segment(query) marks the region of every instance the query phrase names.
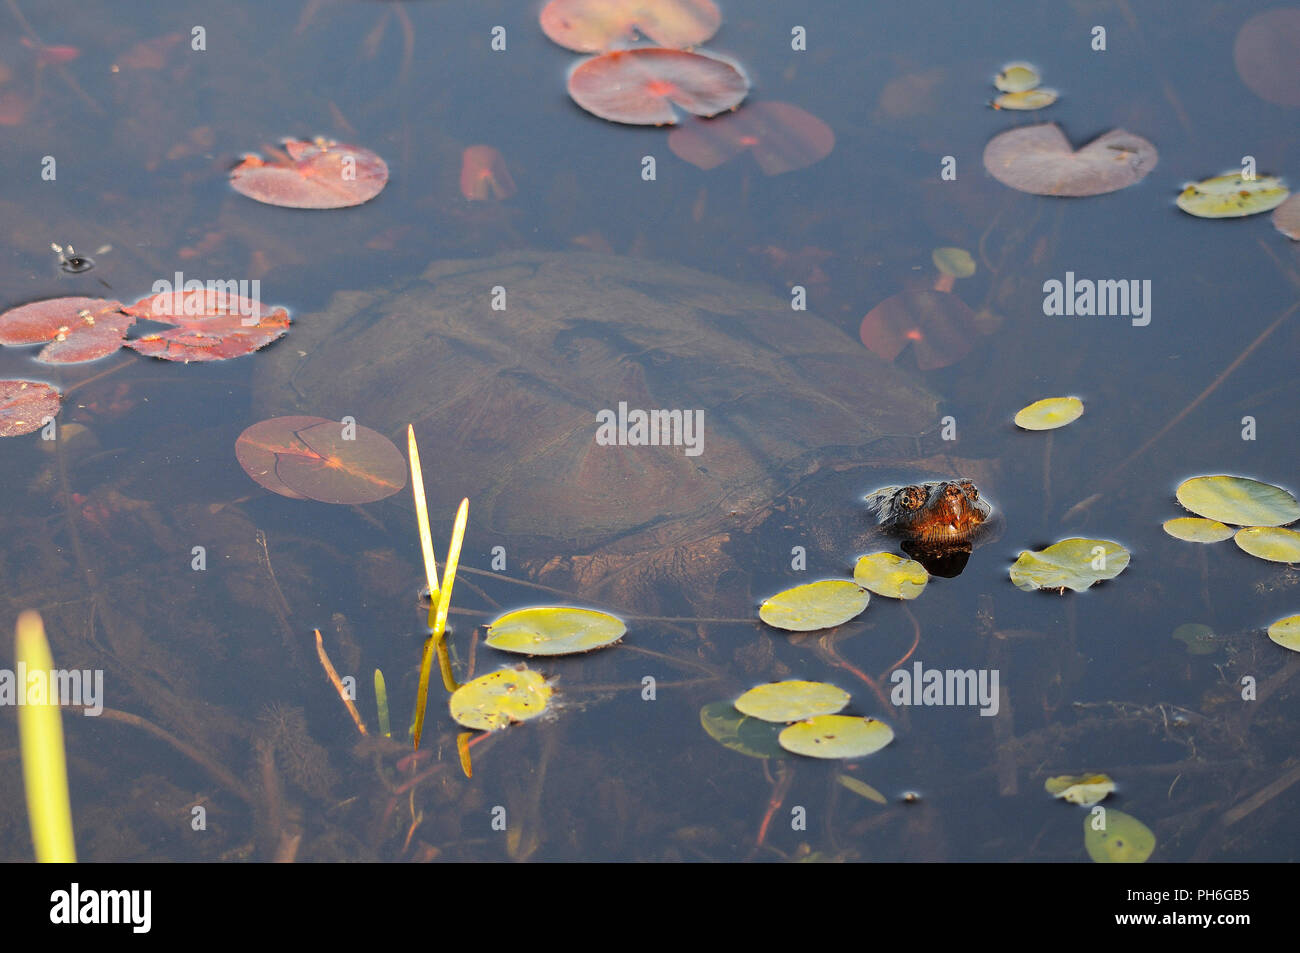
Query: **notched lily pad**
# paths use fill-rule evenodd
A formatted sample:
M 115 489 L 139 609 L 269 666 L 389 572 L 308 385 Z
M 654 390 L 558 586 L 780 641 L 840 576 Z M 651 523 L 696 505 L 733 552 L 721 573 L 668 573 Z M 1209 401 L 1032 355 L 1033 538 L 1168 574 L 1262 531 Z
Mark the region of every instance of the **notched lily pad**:
M 1253 556 L 1273 562 L 1292 563 L 1300 563 L 1300 533 L 1286 528 L 1267 526 L 1244 527 L 1235 534 L 1234 540 L 1240 549 Z
M 1183 642 L 1188 653 L 1194 655 L 1205 655 L 1212 654 L 1217 650 L 1216 639 L 1214 631 L 1210 626 L 1198 623 L 1185 623 L 1177 627 L 1172 634 L 1173 639 Z
M 585 110 L 610 121 L 630 124 L 663 125 L 677 123 L 675 107 L 697 116 L 710 117 L 738 106 L 748 93 L 749 82 L 738 69 L 721 59 L 697 53 L 654 47 L 640 47 L 599 55 L 583 61 L 569 74 L 568 89 L 573 100 Z
M 1227 524 L 1239 526 L 1281 526 L 1300 519 L 1300 505 L 1292 494 L 1281 487 L 1247 478 L 1226 475 L 1192 477 L 1181 484 L 1175 492 L 1179 503 L 1188 510 L 1200 516 Z
M 46 363 L 75 363 L 95 360 L 116 352 L 123 344 L 126 332 L 136 319 L 123 312 L 121 302 L 109 299 L 81 297 L 64 297 L 37 301 L 13 308 L 0 315 L 0 344 L 18 345 L 48 342 L 37 356 L 37 360 Z
M 1072 397 L 1045 398 L 1030 404 L 1016 413 L 1013 421 L 1018 427 L 1028 430 L 1049 430 L 1068 425 L 1079 418 L 1085 409 L 1080 398 Z
M 58 389 L 47 383 L 22 380 L 0 380 L 0 437 L 18 436 L 33 432 L 44 426 L 45 418 L 55 418 L 60 411 L 62 395 Z
M 532 607 L 506 613 L 489 626 L 486 642 L 489 646 L 500 650 L 530 655 L 562 655 L 588 652 L 617 642 L 626 632 L 626 624 L 616 617 L 596 610 L 568 607 Z
M 813 631 L 843 624 L 858 615 L 867 607 L 870 597 L 868 592 L 856 584 L 846 580 L 823 580 L 787 589 L 770 597 L 760 605 L 759 616 L 768 625 L 790 631 Z
M 1268 635 L 1270 639 L 1280 646 L 1293 651 L 1300 652 L 1300 615 L 1293 615 L 1278 620 L 1270 625 L 1268 629 Z
M 330 209 L 356 206 L 371 200 L 382 191 L 388 179 L 389 171 L 383 159 L 370 150 L 325 139 L 313 141 L 290 141 L 283 144 L 288 158 L 278 157 L 269 161 L 253 155 L 246 156 L 230 173 L 232 187 L 239 193 L 263 203 L 281 207 L 305 209 Z
M 1033 194 L 1077 197 L 1098 195 L 1118 190 L 1139 182 L 1155 167 L 1158 157 L 1157 149 L 1146 139 L 1121 129 L 1108 132 L 1076 151 L 1056 124 L 1046 123 L 1010 129 L 994 137 L 985 148 L 983 162 L 987 171 L 1006 186 Z
M 1146 861 L 1154 851 L 1156 844 L 1155 834 L 1138 819 L 1119 810 L 1105 810 L 1103 830 L 1094 829 L 1094 815 L 1090 813 L 1085 819 L 1085 849 L 1095 863 L 1141 863 Z
M 701 708 L 700 717 L 702 726 L 711 738 L 729 749 L 747 756 L 762 759 L 783 758 L 788 756 L 777 740 L 781 728 L 774 724 L 740 714 L 731 702 L 723 700 L 711 703 Z
M 1220 521 L 1198 517 L 1182 517 L 1166 520 L 1162 525 L 1164 531 L 1174 538 L 1189 542 L 1210 543 L 1219 542 L 1232 537 L 1235 531 Z
M 781 731 L 778 740 L 782 747 L 791 752 L 811 757 L 832 759 L 863 757 L 879 750 L 893 741 L 894 733 L 890 727 L 877 719 L 832 714 L 820 716 L 793 724 Z
M 554 691 L 540 673 L 525 668 L 496 671 L 475 679 L 463 685 L 452 694 L 449 703 L 451 715 L 457 723 L 467 728 L 493 731 L 507 727 L 513 722 L 522 722 L 542 715 L 547 710 Z
M 910 600 L 918 597 L 924 590 L 930 575 L 921 563 L 889 553 L 874 553 L 860 557 L 854 568 L 854 582 L 874 593 L 885 597 Z
M 850 699 L 849 693 L 833 685 L 813 681 L 789 680 L 756 686 L 743 694 L 735 702 L 735 708 L 744 714 L 769 722 L 786 723 L 838 712 L 846 706 Z
M 1087 807 L 1100 802 L 1116 789 L 1116 784 L 1109 776 L 1103 773 L 1072 776 L 1057 776 L 1046 779 L 1045 790 L 1054 796 L 1071 803 Z
M 1126 568 L 1130 560 L 1130 554 L 1123 546 L 1113 541 L 1084 538 L 1070 538 L 1051 545 L 1039 552 L 1022 551 L 1010 570 L 1011 581 L 1023 591 L 1070 588 L 1075 591 L 1084 591 L 1096 582 L 1113 578 Z

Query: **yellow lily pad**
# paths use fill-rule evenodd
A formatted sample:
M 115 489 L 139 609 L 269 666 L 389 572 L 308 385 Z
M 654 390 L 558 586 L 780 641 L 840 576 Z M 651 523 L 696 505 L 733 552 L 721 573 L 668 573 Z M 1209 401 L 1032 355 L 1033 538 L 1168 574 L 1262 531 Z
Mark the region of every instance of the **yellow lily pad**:
M 976 264 L 973 258 L 967 250 L 955 247 L 942 247 L 932 250 L 932 260 L 937 269 L 943 274 L 956 278 L 968 278 L 976 272 Z
M 1116 789 L 1116 784 L 1109 776 L 1103 773 L 1072 776 L 1059 776 L 1048 778 L 1045 783 L 1045 791 L 1068 802 L 1087 807 L 1100 802 Z
M 1199 217 L 1208 218 L 1242 217 L 1269 211 L 1282 204 L 1291 193 L 1277 176 L 1258 176 L 1248 181 L 1240 173 L 1223 175 L 1187 185 L 1175 201 L 1178 207 L 1189 214 Z
M 1300 505 L 1292 494 L 1281 487 L 1242 477 L 1219 475 L 1194 477 L 1183 482 L 1176 490 L 1177 499 L 1184 508 L 1200 516 L 1237 526 L 1281 526 L 1300 519 Z
M 513 722 L 520 722 L 537 717 L 546 711 L 554 691 L 540 673 L 526 669 L 504 669 L 477 678 L 463 685 L 452 694 L 449 704 L 452 718 L 463 727 L 492 731 L 506 728 Z
M 709 736 L 727 748 L 750 757 L 766 759 L 787 757 L 787 753 L 778 745 L 777 737 L 781 729 L 776 725 L 740 714 L 729 700 L 709 703 L 700 710 L 701 725 Z
M 794 587 L 771 596 L 760 605 L 759 616 L 768 625 L 790 631 L 811 631 L 840 625 L 861 613 L 869 605 L 869 593 L 855 583 L 844 580 L 823 580 Z
M 1142 822 L 1128 814 L 1112 809 L 1105 812 L 1105 821 L 1103 830 L 1094 830 L 1094 816 L 1090 813 L 1085 819 L 1085 849 L 1095 863 L 1141 863 L 1146 861 L 1155 849 L 1156 841 L 1154 833 Z
M 1232 537 L 1234 533 L 1233 529 L 1219 521 L 1197 517 L 1180 517 L 1167 520 L 1162 524 L 1165 532 L 1174 538 L 1189 542 L 1210 543 L 1219 542 Z
M 788 726 L 779 734 L 778 741 L 782 747 L 794 753 L 817 758 L 857 758 L 873 753 L 888 745 L 895 738 L 891 727 L 876 719 L 830 714 L 820 716 Z
M 626 631 L 625 622 L 612 615 L 594 610 L 568 607 L 532 607 L 506 613 L 491 624 L 487 633 L 486 644 L 500 650 L 530 655 L 560 655 L 586 652 L 612 644 L 622 638 Z
M 917 597 L 923 592 L 930 575 L 921 563 L 889 553 L 874 553 L 860 557 L 854 568 L 854 582 L 874 593 L 882 596 L 909 600 Z
M 746 715 L 769 722 L 786 723 L 841 711 L 848 703 L 851 697 L 847 691 L 826 683 L 797 680 L 789 680 L 756 686 L 743 694 L 734 703 L 736 709 Z
M 864 798 L 873 802 L 884 805 L 888 803 L 887 797 L 870 785 L 858 779 L 846 774 L 839 774 L 837 780 L 842 786 Z
M 1295 615 L 1275 621 L 1268 629 L 1268 635 L 1271 640 L 1282 647 L 1293 651 L 1300 652 L 1300 615 Z
M 1055 89 L 1039 88 L 1015 92 L 1006 92 L 995 98 L 992 104 L 994 108 L 1021 111 L 1030 111 L 1045 108 L 1058 100 L 1059 94 Z
M 1005 65 L 1001 71 L 994 77 L 994 85 L 1000 91 L 1010 93 L 1022 92 L 1033 89 L 1041 82 L 1041 76 L 1033 65 L 1022 61 L 1016 61 Z
M 1010 570 L 1011 581 L 1022 590 L 1070 588 L 1075 591 L 1084 591 L 1098 581 L 1114 578 L 1126 568 L 1130 560 L 1130 554 L 1123 546 L 1113 541 L 1084 538 L 1071 538 L 1052 544 L 1040 552 L 1022 551 Z
M 1286 563 L 1300 563 L 1300 533 L 1289 529 L 1269 526 L 1242 527 L 1235 535 L 1234 539 L 1239 548 L 1253 556 L 1270 561 Z
M 1177 627 L 1172 634 L 1173 639 L 1184 642 L 1188 653 L 1194 655 L 1205 655 L 1214 653 L 1217 649 L 1215 632 L 1210 626 L 1198 623 L 1185 623 Z
M 1014 424 L 1023 429 L 1037 431 L 1055 429 L 1066 425 L 1076 420 L 1082 415 L 1084 408 L 1082 401 L 1076 397 L 1043 398 L 1018 411 L 1014 418 Z

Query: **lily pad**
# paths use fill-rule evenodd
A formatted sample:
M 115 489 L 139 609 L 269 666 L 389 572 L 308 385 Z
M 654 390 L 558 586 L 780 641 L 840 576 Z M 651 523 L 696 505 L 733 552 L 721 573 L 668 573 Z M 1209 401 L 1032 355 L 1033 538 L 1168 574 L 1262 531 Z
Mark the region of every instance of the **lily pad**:
M 1177 207 L 1195 217 L 1212 218 L 1243 217 L 1269 211 L 1281 205 L 1291 193 L 1276 176 L 1260 176 L 1247 180 L 1239 172 L 1187 184 L 1176 200 Z
M 1194 655 L 1205 655 L 1212 654 L 1217 651 L 1215 632 L 1210 626 L 1198 623 L 1185 623 L 1177 627 L 1172 634 L 1173 639 L 1183 642 L 1188 653 Z
M 1120 811 L 1112 809 L 1105 812 L 1104 829 L 1094 830 L 1094 816 L 1090 813 L 1085 819 L 1084 825 L 1086 850 L 1092 860 L 1099 863 L 1141 863 L 1146 861 L 1155 849 L 1156 841 L 1154 833 L 1138 819 Z
M 372 429 L 357 424 L 346 427 L 338 421 L 306 416 L 287 416 L 262 421 L 247 428 L 236 440 L 235 450 L 238 461 L 247 474 L 264 487 L 289 498 L 306 498 L 328 503 L 354 503 L 373 502 L 396 493 L 406 485 L 407 463 L 390 440 Z
M 921 563 L 889 553 L 876 553 L 861 556 L 854 567 L 854 582 L 879 596 L 902 599 L 915 599 L 922 593 L 929 579 L 929 574 Z
M 846 580 L 823 580 L 787 589 L 770 597 L 760 605 L 759 616 L 768 625 L 790 631 L 811 631 L 838 626 L 860 614 L 867 607 L 870 597 L 868 592 L 856 584 Z
M 992 176 L 1011 188 L 1034 194 L 1076 197 L 1104 194 L 1130 186 L 1142 180 L 1156 165 L 1159 153 L 1147 139 L 1119 129 L 1108 132 L 1076 151 L 1056 124 L 1047 123 L 1010 129 L 994 137 L 985 147 L 983 165 Z
M 634 43 L 640 33 L 659 46 L 685 49 L 703 43 L 715 34 L 721 24 L 721 14 L 711 0 L 657 0 L 653 4 L 641 0 L 551 0 L 540 12 L 539 21 L 544 33 L 557 44 L 579 52 L 598 52 Z
M 769 722 L 786 723 L 838 712 L 846 706 L 850 699 L 849 693 L 833 685 L 814 681 L 789 680 L 756 686 L 743 694 L 735 702 L 735 708 L 743 714 Z
M 1079 398 L 1073 396 L 1041 399 L 1027 406 L 1016 413 L 1014 423 L 1022 429 L 1039 431 L 1055 429 L 1070 424 L 1081 416 L 1085 407 Z
M 604 54 L 583 61 L 570 73 L 567 89 L 578 106 L 602 118 L 619 123 L 650 125 L 676 124 L 677 116 L 674 106 L 694 115 L 709 117 L 736 107 L 744 100 L 749 88 L 749 82 L 736 67 L 720 59 L 701 54 L 661 48 L 638 48 Z
M 382 191 L 388 179 L 388 168 L 383 159 L 370 150 L 324 139 L 313 141 L 290 141 L 283 144 L 288 157 L 267 161 L 255 155 L 246 156 L 230 173 L 231 185 L 237 192 L 263 203 L 282 207 L 306 209 L 331 209 L 356 206 L 372 199 Z
M 503 200 L 516 194 L 517 188 L 502 155 L 496 148 L 486 145 L 474 145 L 466 148 L 463 153 L 460 180 L 461 194 L 470 201 Z
M 709 170 L 728 161 L 746 150 L 750 151 L 763 173 L 770 176 L 805 168 L 825 158 L 834 149 L 835 137 L 832 128 L 818 117 L 790 103 L 765 101 L 707 120 L 700 120 L 675 128 L 668 138 L 669 149 L 678 157 L 702 169 Z
M 711 703 L 701 708 L 700 717 L 702 727 L 713 739 L 729 749 L 750 757 L 763 759 L 784 758 L 787 754 L 777 741 L 781 728 L 774 724 L 740 714 L 731 702 L 723 700 Z
M 452 694 L 449 704 L 452 718 L 459 724 L 467 728 L 491 731 L 503 729 L 512 723 L 525 721 L 542 715 L 548 707 L 554 691 L 540 673 L 526 669 L 506 669 L 487 674 L 462 685 Z
M 846 774 L 837 775 L 837 780 L 842 786 L 864 798 L 878 804 L 884 805 L 888 804 L 888 799 L 880 792 L 870 785 L 858 779 Z
M 1113 578 L 1126 568 L 1130 560 L 1130 554 L 1124 547 L 1113 541 L 1084 538 L 1071 538 L 1052 544 L 1040 552 L 1022 551 L 1010 570 L 1011 581 L 1023 591 L 1070 588 L 1075 591 L 1084 591 L 1097 582 Z M 1101 553 L 1094 552 L 1100 547 Z
M 1181 517 L 1167 520 L 1162 524 L 1164 531 L 1174 538 L 1189 542 L 1210 543 L 1219 542 L 1232 537 L 1235 531 L 1220 521 L 1196 517 Z
M 1100 773 L 1087 775 L 1069 776 L 1059 776 L 1048 778 L 1045 783 L 1045 790 L 1054 796 L 1071 803 L 1087 807 L 1100 802 L 1116 789 L 1116 784 L 1107 774 Z
M 1286 563 L 1300 563 L 1300 533 L 1286 528 L 1267 526 L 1244 527 L 1235 534 L 1234 540 L 1240 549 L 1253 556 L 1270 561 Z
M 992 104 L 994 108 L 1018 111 L 1031 111 L 1044 108 L 1056 102 L 1060 95 L 1056 90 L 1043 88 L 1029 90 L 1004 93 L 995 98 Z
M 976 316 L 966 304 L 954 294 L 936 290 L 909 289 L 891 296 L 878 304 L 863 318 L 859 330 L 860 339 L 866 347 L 884 359 L 894 361 L 908 345 L 912 346 L 917 365 L 922 370 L 931 370 L 951 365 L 969 353 L 975 341 Z
M 1241 79 L 1255 94 L 1272 103 L 1284 106 L 1300 106 L 1300 71 L 1295 68 L 1300 59 L 1300 10 L 1293 7 L 1281 7 L 1264 11 L 1253 16 L 1244 23 L 1238 33 L 1234 45 L 1234 62 Z
M 781 746 L 791 752 L 811 757 L 833 759 L 863 757 L 879 750 L 893 741 L 894 733 L 888 725 L 874 718 L 827 714 L 793 724 L 781 731 L 778 739 Z
M 1031 64 L 1021 61 L 1006 64 L 994 79 L 994 85 L 999 91 L 1012 93 L 1030 90 L 1039 85 L 1041 77 L 1037 69 Z
M 1277 230 L 1292 240 L 1300 240 L 1300 194 L 1294 194 L 1275 209 L 1272 218 L 1272 223 Z
M 22 380 L 0 380 L 0 437 L 16 436 L 34 432 L 44 426 L 45 418 L 58 416 L 61 405 L 61 391 L 47 383 Z
M 612 615 L 594 610 L 569 607 L 532 607 L 506 613 L 492 623 L 488 629 L 486 643 L 496 649 L 530 655 L 559 655 L 583 653 L 615 643 L 627 632 L 624 622 Z
M 46 363 L 75 363 L 95 360 L 116 352 L 123 344 L 126 332 L 136 319 L 123 312 L 121 302 L 109 299 L 80 297 L 64 297 L 38 301 L 10 309 L 0 315 L 0 344 L 15 345 L 49 342 L 37 356 L 37 360 Z
M 1281 526 L 1300 519 L 1300 505 L 1292 494 L 1281 487 L 1247 478 L 1227 475 L 1193 477 L 1185 481 L 1177 488 L 1176 495 L 1180 504 L 1195 514 L 1227 524 L 1239 526 Z
M 1268 637 L 1277 644 L 1292 651 L 1300 652 L 1300 615 L 1293 615 L 1276 621 L 1268 627 Z
M 955 278 L 966 278 L 972 276 L 976 270 L 976 264 L 973 258 L 966 249 L 954 247 L 942 247 L 932 250 L 932 261 L 938 270 L 945 275 Z
M 171 330 L 146 335 L 126 342 L 127 346 L 146 356 L 183 362 L 224 360 L 249 354 L 278 339 L 288 331 L 290 319 L 285 308 L 264 309 L 260 302 L 234 295 L 195 289 L 175 294 L 167 292 L 147 297 L 124 309 L 126 314 L 174 326 Z

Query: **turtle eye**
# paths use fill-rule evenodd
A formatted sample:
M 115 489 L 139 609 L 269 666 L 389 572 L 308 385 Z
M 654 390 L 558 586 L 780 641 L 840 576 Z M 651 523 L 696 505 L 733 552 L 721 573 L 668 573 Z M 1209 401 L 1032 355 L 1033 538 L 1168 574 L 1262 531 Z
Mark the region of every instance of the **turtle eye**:
M 902 505 L 910 510 L 918 509 L 925 501 L 926 495 L 920 486 L 908 486 L 902 490 L 900 500 Z

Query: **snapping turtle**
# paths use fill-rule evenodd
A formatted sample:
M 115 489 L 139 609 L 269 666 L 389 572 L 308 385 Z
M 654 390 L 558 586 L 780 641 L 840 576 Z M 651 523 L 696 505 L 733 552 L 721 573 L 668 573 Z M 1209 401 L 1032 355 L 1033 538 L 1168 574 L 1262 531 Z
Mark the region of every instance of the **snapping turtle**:
M 470 496 L 472 529 L 506 537 L 546 581 L 639 606 L 665 583 L 715 580 L 727 566 L 722 547 L 732 533 L 756 527 L 777 494 L 827 461 L 898 461 L 916 456 L 919 436 L 935 425 L 938 399 L 921 382 L 866 351 L 843 331 L 779 298 L 689 268 L 618 256 L 522 251 L 484 259 L 434 262 L 421 276 L 395 288 L 338 292 L 324 313 L 303 315 L 285 341 L 258 360 L 258 409 L 269 415 L 307 412 L 335 418 L 348 414 L 398 441 L 412 422 L 424 453 L 431 513 L 448 515 L 462 495 Z M 635 412 L 668 411 L 646 421 Z
M 988 541 L 998 524 L 989 518 L 994 514 L 991 505 L 983 499 L 973 481 L 965 479 L 883 487 L 867 495 L 865 501 L 885 531 L 902 538 L 902 548 L 934 575 L 954 576 L 964 567 L 974 543 Z

